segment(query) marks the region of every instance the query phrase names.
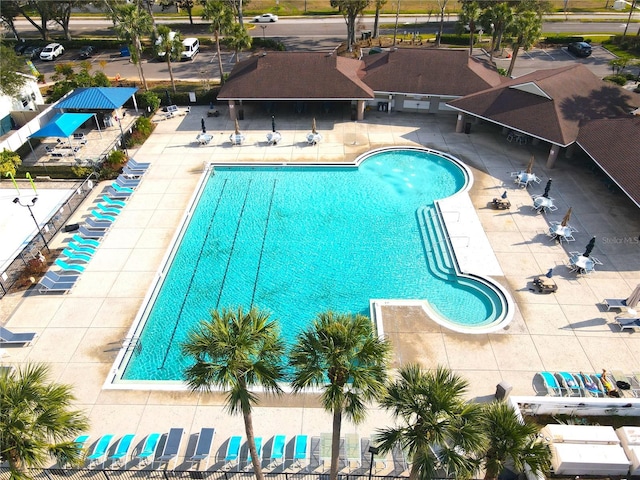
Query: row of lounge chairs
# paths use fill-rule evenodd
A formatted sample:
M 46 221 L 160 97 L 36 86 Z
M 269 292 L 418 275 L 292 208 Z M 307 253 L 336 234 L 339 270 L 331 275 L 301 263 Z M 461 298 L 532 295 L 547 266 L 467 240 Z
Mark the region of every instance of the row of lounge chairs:
M 48 270 L 38 284 L 40 293 L 53 292 L 68 292 L 75 284 L 91 259 L 95 252 L 100 240 L 105 236 L 126 204 L 122 199 L 126 199 L 140 183 L 142 177 L 151 164 L 145 163 L 139 163 L 130 158 L 124 171 L 113 183 L 106 194 L 102 196 L 83 224 L 78 227 L 78 233 L 73 236 L 62 253 L 62 258 L 58 258 L 53 262 L 59 271 Z
M 631 376 L 619 371 L 605 372 L 598 374 L 592 374 L 564 372 L 551 372 L 545 371 L 538 374 L 542 380 L 544 390 L 537 389 L 534 381 L 534 389 L 538 393 L 553 396 L 580 397 L 590 397 L 603 398 L 608 396 L 631 397 L 640 397 L 640 372 L 634 372 Z M 620 385 L 629 386 L 621 389 Z

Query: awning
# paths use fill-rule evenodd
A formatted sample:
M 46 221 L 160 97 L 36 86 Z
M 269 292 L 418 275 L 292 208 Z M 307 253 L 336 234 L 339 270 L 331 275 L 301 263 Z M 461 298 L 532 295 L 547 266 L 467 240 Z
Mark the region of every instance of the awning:
M 79 88 L 75 90 L 66 98 L 56 104 L 55 108 L 63 109 L 86 110 L 113 110 L 121 107 L 130 98 L 136 93 L 138 89 L 134 87 L 89 87 L 85 88 Z
M 93 117 L 93 114 L 87 113 L 62 113 L 54 116 L 50 122 L 42 128 L 30 136 L 29 138 L 37 138 L 54 137 L 65 138 L 69 137 L 85 122 L 90 118 Z

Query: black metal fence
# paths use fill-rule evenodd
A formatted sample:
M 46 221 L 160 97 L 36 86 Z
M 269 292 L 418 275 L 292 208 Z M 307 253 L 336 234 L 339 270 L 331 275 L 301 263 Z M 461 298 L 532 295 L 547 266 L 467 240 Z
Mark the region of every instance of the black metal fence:
M 7 294 L 25 274 L 28 270 L 31 261 L 38 260 L 43 253 L 48 253 L 49 249 L 48 244 L 57 233 L 62 229 L 66 222 L 84 200 L 92 189 L 96 174 L 92 173 L 85 181 L 56 183 L 56 187 L 74 189 L 73 193 L 43 227 L 39 229 L 35 236 L 18 254 L 4 272 L 0 272 L 0 298 Z M 22 205 L 30 209 L 32 205 Z M 24 215 L 32 213 L 25 210 Z

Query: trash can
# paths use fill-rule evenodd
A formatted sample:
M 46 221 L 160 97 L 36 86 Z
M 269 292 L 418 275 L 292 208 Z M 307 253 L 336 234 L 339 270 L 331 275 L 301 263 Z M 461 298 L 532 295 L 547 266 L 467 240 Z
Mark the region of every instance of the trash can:
M 505 400 L 508 398 L 513 387 L 509 384 L 503 381 L 498 384 L 497 383 L 495 396 L 496 400 L 501 401 Z
M 370 30 L 363 30 L 361 33 L 361 39 L 363 40 L 367 40 L 372 38 L 372 31 Z
M 128 46 L 126 45 L 120 47 L 120 53 L 121 57 L 130 57 L 130 51 Z
M 470 134 L 471 130 L 471 124 L 472 123 L 468 122 L 465 124 L 464 133 L 466 134 Z

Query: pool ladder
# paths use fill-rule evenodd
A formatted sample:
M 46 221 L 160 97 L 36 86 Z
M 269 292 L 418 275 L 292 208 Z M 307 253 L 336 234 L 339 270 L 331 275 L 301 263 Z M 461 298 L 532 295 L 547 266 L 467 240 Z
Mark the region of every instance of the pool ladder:
M 124 348 L 126 352 L 133 352 L 139 354 L 142 350 L 142 344 L 138 335 L 133 337 L 128 337 L 124 339 L 122 347 Z

